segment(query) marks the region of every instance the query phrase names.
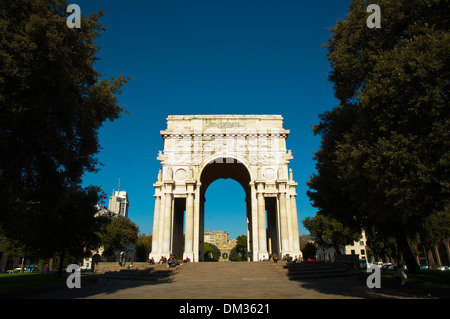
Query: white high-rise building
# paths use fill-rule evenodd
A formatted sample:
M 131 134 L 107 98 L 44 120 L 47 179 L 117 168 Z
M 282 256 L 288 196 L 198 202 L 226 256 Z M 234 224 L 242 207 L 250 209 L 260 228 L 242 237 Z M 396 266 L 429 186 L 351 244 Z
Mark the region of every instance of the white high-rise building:
M 114 191 L 112 196 L 109 197 L 109 201 L 108 210 L 112 212 L 117 214 L 118 216 L 127 217 L 128 217 L 128 213 L 129 203 L 128 196 L 126 191 Z

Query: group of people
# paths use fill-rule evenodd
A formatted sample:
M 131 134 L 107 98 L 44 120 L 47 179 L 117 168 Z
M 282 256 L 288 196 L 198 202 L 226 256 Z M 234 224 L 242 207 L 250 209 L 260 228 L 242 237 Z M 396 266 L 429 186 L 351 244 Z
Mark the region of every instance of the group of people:
M 298 256 L 300 257 L 298 259 L 296 255 L 295 258 L 294 258 L 288 254 L 287 254 L 285 255 L 284 255 L 282 260 L 287 262 L 288 263 L 293 263 L 302 262 L 303 260 L 302 256 Z
M 287 254 L 283 256 L 282 261 L 284 261 L 288 263 L 299 263 L 303 261 L 303 260 L 302 256 L 298 256 L 298 259 L 297 256 L 293 257 L 288 254 Z M 278 258 L 277 254 L 274 253 L 269 256 L 269 261 L 276 263 L 278 262 Z
M 159 260 L 158 264 L 167 264 L 167 267 L 176 267 L 177 265 L 181 265 L 183 264 L 179 263 L 175 256 L 176 255 L 171 255 L 168 260 L 165 256 L 161 256 L 160 260 Z M 148 259 L 148 264 L 155 264 L 154 258 L 152 257 Z M 191 262 L 190 258 L 188 257 L 182 262 Z
M 171 255 L 169 259 L 167 261 L 167 268 L 172 267 L 174 268 L 175 267 L 178 265 L 180 265 L 180 263 L 178 263 L 178 261 L 175 257 L 174 255 Z

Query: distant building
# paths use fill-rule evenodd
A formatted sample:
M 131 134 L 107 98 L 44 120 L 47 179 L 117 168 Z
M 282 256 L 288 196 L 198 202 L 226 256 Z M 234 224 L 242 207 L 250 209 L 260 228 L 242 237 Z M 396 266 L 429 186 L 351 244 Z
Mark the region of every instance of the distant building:
M 213 244 L 217 246 L 222 245 L 228 245 L 229 235 L 226 231 L 212 231 L 206 230 L 204 233 L 204 242 L 207 243 Z
M 112 212 L 117 214 L 118 216 L 127 217 L 128 217 L 129 199 L 126 191 L 113 191 L 113 195 L 109 197 L 109 199 L 108 210 Z
M 105 216 L 111 219 L 119 217 L 128 217 L 128 213 L 129 203 L 128 196 L 126 191 L 113 191 L 113 195 L 109 197 L 109 204 L 107 209 L 105 205 L 96 205 L 97 211 L 96 216 Z M 134 261 L 135 249 L 135 244 L 131 244 L 121 250 L 114 251 L 113 256 L 103 256 L 104 247 L 100 247 L 100 248 L 92 252 L 92 257 L 83 259 L 83 264 L 80 269 L 92 269 L 93 263 L 100 261 L 112 261 L 119 262 L 120 256 L 122 252 L 126 262 Z
M 100 216 L 104 216 L 110 218 L 117 217 L 117 213 L 111 212 L 113 211 L 108 210 L 106 206 L 97 204 L 95 206 L 97 210 L 95 217 Z
M 368 259 L 368 253 L 367 241 L 365 231 L 362 231 L 361 235 L 362 237 L 357 241 L 353 242 L 353 244 L 344 246 L 340 248 L 340 253 L 344 255 L 359 255 L 359 259 Z M 333 247 L 324 247 L 318 246 L 316 253 L 316 259 L 323 261 L 335 261 L 336 251 Z
M 220 250 L 221 254 L 219 261 L 227 261 L 230 253 L 231 249 L 235 247 L 237 243 L 237 239 L 229 239 L 229 234 L 225 231 L 215 231 L 205 230 L 204 233 L 204 242 L 212 244 L 216 246 Z

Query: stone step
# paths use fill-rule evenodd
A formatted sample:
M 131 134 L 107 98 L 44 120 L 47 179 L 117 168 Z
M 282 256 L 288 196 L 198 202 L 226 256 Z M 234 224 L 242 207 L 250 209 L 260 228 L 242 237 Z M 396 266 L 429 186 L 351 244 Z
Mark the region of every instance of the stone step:
M 131 269 L 136 270 L 140 270 L 154 268 L 159 268 L 163 269 L 167 265 L 151 265 L 145 262 L 137 262 L 132 264 L 130 263 L 125 264 L 124 266 L 120 266 L 117 262 L 99 262 L 95 267 L 95 273 L 100 274 L 109 271 L 116 271 L 125 270 L 129 269 L 128 266 L 131 266 L 130 270 Z
M 320 263 L 310 262 L 312 263 L 280 264 L 274 264 L 276 269 L 287 276 L 290 280 L 302 280 L 328 278 L 348 277 L 352 276 L 356 276 L 361 274 L 361 272 L 356 270 L 350 269 L 338 263 Z
M 168 269 L 166 265 L 151 265 L 144 263 L 133 263 L 133 265 L 129 270 L 127 265 L 123 266 L 118 265 L 118 263 L 99 263 L 95 269 L 95 273 L 102 278 L 109 279 L 137 280 L 142 281 L 171 281 L 171 278 L 176 270 L 172 268 Z
M 356 272 L 345 268 L 338 264 L 295 264 L 260 262 L 232 262 L 224 263 L 204 262 L 202 263 L 185 263 L 174 268 L 167 268 L 167 265 L 149 265 L 145 263 L 134 263 L 132 269 L 121 267 L 117 264 L 109 263 L 109 265 L 104 264 L 97 268 L 98 273 L 102 278 L 146 281 L 183 282 L 215 282 L 270 281 L 303 280 L 317 280 L 321 278 L 325 278 L 348 277 L 360 274 L 360 272 Z

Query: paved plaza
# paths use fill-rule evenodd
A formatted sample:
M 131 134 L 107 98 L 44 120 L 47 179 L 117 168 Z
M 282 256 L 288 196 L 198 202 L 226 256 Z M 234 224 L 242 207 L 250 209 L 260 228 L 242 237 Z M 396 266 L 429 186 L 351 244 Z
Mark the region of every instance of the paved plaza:
M 411 284 L 408 288 L 394 289 L 390 280 L 382 280 L 380 289 L 369 289 L 366 285 L 365 280 L 358 276 L 304 280 L 290 280 L 281 266 L 268 263 L 254 262 L 244 263 L 191 263 L 180 265 L 165 281 L 136 280 L 99 277 L 97 282 L 84 285 L 79 289 L 62 288 L 51 292 L 40 293 L 28 296 L 28 298 L 51 299 L 70 299 L 74 298 L 91 299 L 375 299 L 385 298 L 392 299 L 417 298 L 421 299 L 448 298 L 448 290 L 442 289 L 420 289 Z M 155 268 L 165 269 L 166 265 L 154 265 Z

